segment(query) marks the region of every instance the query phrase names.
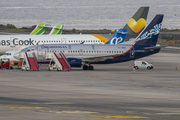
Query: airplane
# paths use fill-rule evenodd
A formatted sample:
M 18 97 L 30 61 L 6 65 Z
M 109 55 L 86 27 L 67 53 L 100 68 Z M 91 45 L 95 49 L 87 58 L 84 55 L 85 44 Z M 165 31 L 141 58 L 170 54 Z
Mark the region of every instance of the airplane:
M 106 45 L 98 44 L 50 44 L 38 45 L 32 46 L 25 48 L 18 53 L 14 55 L 15 58 L 21 60 L 23 59 L 22 54 L 27 53 L 31 53 L 29 52 L 35 53 L 36 58 L 38 63 L 49 63 L 50 61 L 51 60 L 47 59 L 49 57 L 49 53 L 55 54 L 56 53 L 62 53 L 68 59 L 68 63 L 73 67 L 82 67 L 83 65 L 83 70 L 92 70 L 95 68 L 91 65 L 94 64 L 106 64 L 123 62 L 133 60 L 144 57 L 154 54 L 158 53 L 162 47 L 166 47 L 164 46 L 156 45 L 161 27 L 164 15 L 160 14 L 155 16 L 153 20 L 150 22 L 148 26 L 144 28 L 142 32 L 136 37 L 136 39 L 119 44 L 113 45 L 115 44 L 104 44 Z
M 10 67 L 8 68 L 13 69 L 14 67 L 18 68 L 16 67 L 21 67 L 22 66 L 22 62 L 18 60 L 13 57 L 15 54 L 21 52 L 19 51 L 15 50 L 17 51 L 7 51 L 1 56 L 0 57 L 0 62 L 4 61 L 2 62 L 6 63 L 8 63 L 6 62 L 10 63 Z
M 21 50 L 26 47 L 38 44 L 80 44 L 80 43 L 87 44 L 106 44 L 112 36 L 113 35 L 108 36 L 96 34 L 83 34 L 77 35 L 67 34 L 65 35 L 57 35 L 59 36 L 53 35 L 54 36 L 50 35 L 0 35 L 0 54 L 2 54 L 6 52 L 6 51 L 17 50 Z M 134 37 L 135 35 L 137 36 L 144 27 L 146 22 L 147 15 L 148 13 L 149 7 L 142 7 L 138 9 L 138 10 L 130 20 L 125 26 L 123 29 L 127 29 L 127 33 L 125 39 L 125 40 L 130 37 Z M 121 39 L 122 38 L 118 38 L 114 39 L 110 39 L 113 41 L 120 41 Z M 122 43 L 123 41 L 119 42 L 109 42 L 112 43 Z M 120 33 L 118 32 L 117 32 L 118 34 Z

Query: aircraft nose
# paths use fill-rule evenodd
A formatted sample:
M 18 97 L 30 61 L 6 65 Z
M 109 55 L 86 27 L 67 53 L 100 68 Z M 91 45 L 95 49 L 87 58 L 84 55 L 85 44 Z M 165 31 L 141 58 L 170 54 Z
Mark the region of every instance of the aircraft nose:
M 19 60 L 20 60 L 19 55 L 19 53 L 16 53 L 16 55 L 15 53 L 13 57 Z

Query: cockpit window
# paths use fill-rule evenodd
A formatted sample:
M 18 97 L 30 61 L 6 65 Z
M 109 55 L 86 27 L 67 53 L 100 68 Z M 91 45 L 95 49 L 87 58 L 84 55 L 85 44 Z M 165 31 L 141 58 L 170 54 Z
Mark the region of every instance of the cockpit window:
M 11 55 L 11 53 L 7 53 L 7 55 Z
M 2 55 L 11 55 L 11 53 L 5 53 Z
M 26 48 L 24 49 L 22 49 L 21 52 L 27 52 L 31 50 L 27 48 Z

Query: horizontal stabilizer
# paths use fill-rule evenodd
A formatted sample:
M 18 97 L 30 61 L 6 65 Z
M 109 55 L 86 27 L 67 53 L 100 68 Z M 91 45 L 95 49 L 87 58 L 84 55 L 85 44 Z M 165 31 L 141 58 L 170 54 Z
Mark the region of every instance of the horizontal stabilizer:
M 143 48 L 146 50 L 153 50 L 165 47 L 169 46 L 167 45 L 162 45 L 160 46 L 148 47 Z

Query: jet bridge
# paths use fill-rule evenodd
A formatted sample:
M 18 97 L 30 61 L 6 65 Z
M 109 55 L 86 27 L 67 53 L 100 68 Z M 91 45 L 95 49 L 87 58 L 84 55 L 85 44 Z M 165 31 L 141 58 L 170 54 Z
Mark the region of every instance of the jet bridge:
M 24 70 L 28 71 L 29 70 L 34 70 L 32 71 L 36 70 L 39 71 L 38 63 L 34 52 L 24 52 L 26 53 L 21 53 L 20 58 L 23 59 L 22 70 L 23 71 Z
M 47 53 L 46 56 L 46 60 L 50 60 L 49 68 L 48 68 L 50 72 L 50 70 L 54 70 L 61 71 L 61 70 L 70 71 L 71 70 L 70 65 L 67 60 L 64 54 L 62 53 Z M 54 63 L 51 62 L 54 61 Z

